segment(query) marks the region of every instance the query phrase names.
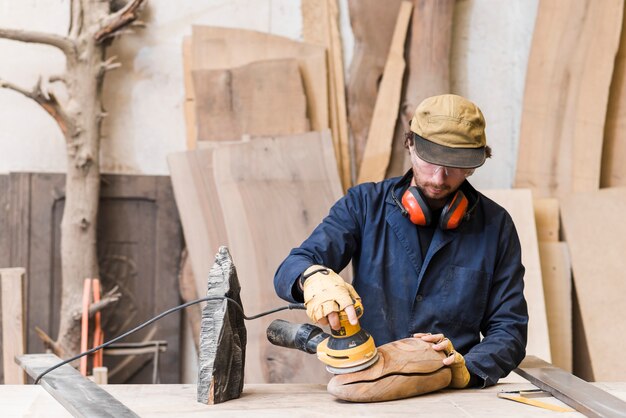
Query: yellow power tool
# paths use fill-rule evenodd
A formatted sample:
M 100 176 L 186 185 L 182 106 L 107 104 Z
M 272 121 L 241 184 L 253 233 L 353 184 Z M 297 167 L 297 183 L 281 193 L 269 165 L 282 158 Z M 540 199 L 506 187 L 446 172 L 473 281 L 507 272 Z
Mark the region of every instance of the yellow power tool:
M 331 329 L 331 335 L 324 332 L 318 327 L 311 324 L 293 324 L 287 321 L 279 319 L 273 321 L 267 329 L 267 337 L 272 344 L 284 347 L 297 349 L 309 353 L 316 353 L 319 360 L 325 364 L 328 371 L 334 374 L 346 374 L 366 369 L 378 361 L 378 353 L 372 336 L 358 325 L 350 324 L 346 312 L 339 312 L 340 330 Z M 354 305 L 358 319 L 363 315 L 363 306 L 359 300 Z

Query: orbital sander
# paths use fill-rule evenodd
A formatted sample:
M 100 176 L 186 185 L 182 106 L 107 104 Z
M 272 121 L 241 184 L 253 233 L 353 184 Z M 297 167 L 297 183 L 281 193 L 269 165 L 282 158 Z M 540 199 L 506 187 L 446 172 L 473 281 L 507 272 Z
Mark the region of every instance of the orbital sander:
M 330 335 L 326 333 L 320 328 L 311 324 L 295 324 L 279 319 L 273 321 L 267 329 L 267 338 L 273 345 L 297 349 L 311 354 L 316 353 L 319 360 L 326 364 L 326 369 L 333 374 L 346 374 L 366 369 L 378 361 L 378 353 L 372 336 L 358 325 L 350 324 L 347 314 L 342 310 L 339 314 L 340 329 L 336 330 L 332 329 Z M 358 319 L 363 315 L 363 307 L 360 301 L 356 301 L 354 306 Z

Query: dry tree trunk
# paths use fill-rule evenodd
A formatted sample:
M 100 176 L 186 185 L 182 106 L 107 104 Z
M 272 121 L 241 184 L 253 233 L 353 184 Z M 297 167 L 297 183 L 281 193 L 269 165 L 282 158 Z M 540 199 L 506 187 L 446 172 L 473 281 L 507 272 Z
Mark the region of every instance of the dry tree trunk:
M 79 321 L 75 313 L 81 310 L 82 287 L 84 278 L 99 277 L 97 254 L 97 220 L 100 186 L 99 156 L 101 132 L 101 124 L 105 114 L 102 104 L 102 86 L 106 72 L 120 66 L 113 57 L 106 61 L 105 52 L 113 38 L 130 26 L 138 25 L 138 10 L 145 0 L 130 0 L 117 11 L 112 11 L 113 0 L 71 0 L 70 15 L 70 27 L 66 36 L 18 30 L 0 29 L 0 38 L 51 45 L 61 50 L 66 55 L 66 71 L 64 75 L 50 78 L 50 82 L 62 82 L 67 90 L 68 102 L 60 103 L 52 93 L 42 90 L 41 81 L 30 91 L 0 79 L 0 87 L 9 88 L 39 103 L 57 122 L 65 138 L 67 150 L 67 171 L 65 205 L 61 227 L 62 299 L 59 333 L 56 342 L 46 339 L 57 355 L 67 358 L 78 352 L 80 345 Z M 100 309 L 107 305 L 101 304 Z

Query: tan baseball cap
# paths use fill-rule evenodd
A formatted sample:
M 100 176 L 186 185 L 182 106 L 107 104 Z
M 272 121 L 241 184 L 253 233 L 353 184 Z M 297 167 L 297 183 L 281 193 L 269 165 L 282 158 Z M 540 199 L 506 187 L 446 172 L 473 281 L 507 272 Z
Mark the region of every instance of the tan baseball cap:
M 485 120 L 481 111 L 475 104 L 463 97 L 451 94 L 429 97 L 419 104 L 411 121 L 410 129 L 413 133 L 415 150 L 420 158 L 425 161 L 433 164 L 451 167 L 468 168 L 475 168 L 484 164 L 486 156 Z

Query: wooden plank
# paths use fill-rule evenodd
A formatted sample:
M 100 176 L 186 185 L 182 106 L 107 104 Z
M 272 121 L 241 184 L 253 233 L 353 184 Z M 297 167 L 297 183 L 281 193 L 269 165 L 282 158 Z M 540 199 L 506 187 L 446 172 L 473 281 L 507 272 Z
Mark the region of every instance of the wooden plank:
M 329 127 L 328 101 L 328 88 L 326 72 L 326 54 L 323 46 L 294 41 L 283 37 L 249 30 L 223 28 L 203 26 L 192 26 L 192 70 L 207 69 L 222 69 L 239 67 L 255 61 L 274 59 L 293 58 L 297 59 L 302 77 L 307 100 L 307 116 L 310 121 L 312 130 L 321 130 Z
M 79 372 L 69 365 L 64 365 L 44 376 L 40 382 L 45 389 L 75 417 L 138 417 L 138 415 L 92 381 L 82 376 Z M 36 378 L 40 373 L 62 361 L 59 357 L 52 354 L 31 354 L 18 357 L 19 363 L 31 377 Z
M 622 29 L 610 87 L 604 133 L 604 140 L 602 154 L 600 187 L 611 187 L 626 186 L 626 168 L 623 163 L 626 158 L 626 31 L 624 27 L 624 21 L 626 21 L 626 7 L 622 20 Z
M 197 402 L 211 405 L 225 402 L 229 400 L 239 398 L 243 389 L 245 359 L 247 335 L 242 312 L 230 301 L 224 299 L 208 301 L 202 311 L 198 373 L 197 396 Z M 233 260 L 226 247 L 222 245 L 215 257 L 215 262 L 209 274 L 206 296 L 220 297 L 226 296 L 241 305 L 240 293 L 241 289 Z
M 10 186 L 9 175 L 0 175 L 0 231 L 5 231 L 4 233 L 0 233 L 0 268 L 10 266 L 11 236 L 9 231 L 11 231 L 9 220 L 10 212 L 9 203 L 10 199 Z M 0 381 L 3 381 L 4 377 L 2 364 L 0 362 Z M 2 325 L 2 318 L 1 314 L 2 310 L 0 308 L 0 329 Z M 2 344 L 2 334 L 0 331 L 0 344 Z M 0 298 L 0 305 L 1 303 L 1 296 Z
M 452 28 L 456 0 L 413 0 L 414 7 L 406 49 L 408 53 L 406 72 L 399 117 L 396 126 L 393 143 L 390 163 L 386 174 L 386 178 L 403 175 L 410 166 L 410 161 L 407 151 L 404 146 L 404 133 L 409 130 L 410 121 L 417 106 L 425 99 L 435 95 L 446 94 L 450 92 L 450 63 Z
M 538 242 L 558 242 L 559 240 L 560 227 L 559 208 L 558 198 L 538 198 L 533 200 L 534 211 L 536 223 Z
M 526 270 L 524 278 L 525 285 L 524 292 L 528 305 L 529 317 L 527 354 L 536 356 L 551 362 L 551 351 L 546 310 L 542 277 L 533 207 L 533 201 L 531 191 L 527 189 L 513 189 L 511 190 L 481 190 L 482 193 L 506 209 L 511 216 L 516 227 L 520 240 L 522 251 L 522 262 Z
M 614 360 L 623 354 L 621 347 L 626 344 L 626 322 L 620 319 L 626 317 L 626 306 L 622 298 L 626 291 L 626 282 L 623 277 L 626 268 L 624 254 L 626 250 L 626 226 L 622 220 L 621 209 L 626 203 L 626 187 L 604 189 L 593 192 L 577 193 L 561 200 L 561 211 L 564 234 L 570 251 L 576 297 L 580 311 L 586 347 L 575 347 L 576 350 L 587 350 L 589 354 L 589 364 L 593 379 L 600 381 L 617 381 L 626 374 L 626 365 Z
M 348 0 L 349 12 L 354 38 L 354 52 L 349 71 L 347 90 L 348 118 L 354 146 L 354 159 L 353 164 L 358 168 L 361 164 L 371 123 L 380 83 L 388 56 L 400 5 L 402 0 Z
M 404 45 L 412 9 L 412 3 L 403 0 L 400 7 L 389 53 L 374 110 L 362 162 L 359 171 L 357 183 L 372 181 L 376 182 L 384 179 L 390 159 L 392 142 L 399 108 L 403 74 L 405 69 L 404 52 Z
M 309 130 L 309 124 L 306 115 L 306 99 L 298 64 L 295 59 L 278 59 L 261 61 L 230 69 L 212 70 L 192 70 L 195 93 L 196 113 L 198 128 L 198 140 L 205 141 L 238 140 L 245 134 L 257 136 L 274 134 L 283 135 L 302 133 Z M 277 95 L 278 90 L 283 93 Z
M 182 50 L 183 54 L 183 75 L 185 96 L 183 109 L 185 118 L 186 128 L 186 137 L 187 149 L 196 149 L 197 135 L 195 100 L 195 94 L 193 85 L 192 70 L 192 36 L 185 36 L 183 39 Z
M 542 0 L 539 5 L 528 66 L 526 81 L 515 186 L 531 188 L 536 197 L 562 197 L 571 192 L 597 190 L 600 183 L 600 166 L 609 88 L 621 30 L 624 2 L 619 0 L 596 1 L 586 0 L 577 0 L 565 2 Z
M 23 301 L 23 289 L 25 272 L 25 268 L 8 268 L 4 269 L 0 269 L 1 291 L 2 297 L 2 316 L 3 320 L 2 325 L 3 357 L 4 384 L 25 384 L 25 376 L 24 372 L 15 362 L 16 356 L 24 355 L 25 343 L 24 310 Z
M 552 363 L 556 366 L 572 373 L 573 367 L 572 304 L 572 292 L 570 260 L 566 242 L 539 242 L 539 248 L 547 317 L 551 347 Z

